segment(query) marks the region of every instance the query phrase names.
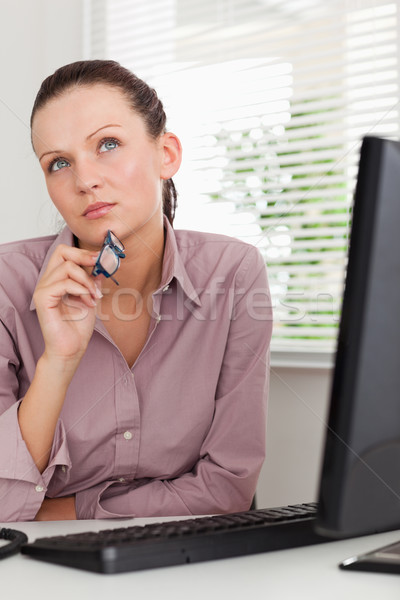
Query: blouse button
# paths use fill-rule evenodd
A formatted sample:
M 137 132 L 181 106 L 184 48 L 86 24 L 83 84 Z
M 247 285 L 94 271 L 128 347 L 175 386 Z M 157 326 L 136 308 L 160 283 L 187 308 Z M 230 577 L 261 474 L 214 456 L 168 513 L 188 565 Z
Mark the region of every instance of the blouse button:
M 125 431 L 123 435 L 126 440 L 128 440 L 132 439 L 132 433 L 129 431 Z
M 168 284 L 161 290 L 164 292 L 168 291 L 169 287 L 169 284 Z
M 39 485 L 36 485 L 35 490 L 35 491 L 41 493 L 39 492 L 43 492 L 44 489 L 43 486 Z

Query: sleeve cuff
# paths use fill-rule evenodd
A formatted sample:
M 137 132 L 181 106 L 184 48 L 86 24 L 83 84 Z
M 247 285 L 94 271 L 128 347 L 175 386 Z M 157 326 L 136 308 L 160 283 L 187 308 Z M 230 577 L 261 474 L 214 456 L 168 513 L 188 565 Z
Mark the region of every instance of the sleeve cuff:
M 23 481 L 37 484 L 47 486 L 57 465 L 64 465 L 69 471 L 71 464 L 67 444 L 65 430 L 63 423 L 59 420 L 56 427 L 49 463 L 41 475 L 35 464 L 22 437 L 17 415 L 20 402 L 16 403 L 1 415 L 0 422 L 0 478 Z
M 121 484 L 115 481 L 107 481 L 88 489 L 76 493 L 75 500 L 77 519 L 99 519 L 122 518 L 132 518 L 136 516 L 131 510 L 129 506 L 127 494 L 116 494 L 116 490 L 111 490 L 110 488 Z M 114 507 L 115 503 L 118 507 L 118 513 Z M 110 490 L 109 494 L 106 493 Z
M 68 480 L 71 464 L 67 444 L 65 430 L 62 422 L 58 421 L 56 429 L 49 463 L 43 473 L 39 472 L 32 458 L 22 437 L 19 426 L 17 412 L 20 403 L 16 403 L 0 416 L 0 520 L 7 521 L 28 521 L 34 519 L 43 501 L 49 486 L 54 487 L 54 472 L 58 466 L 62 467 L 63 473 L 63 485 Z

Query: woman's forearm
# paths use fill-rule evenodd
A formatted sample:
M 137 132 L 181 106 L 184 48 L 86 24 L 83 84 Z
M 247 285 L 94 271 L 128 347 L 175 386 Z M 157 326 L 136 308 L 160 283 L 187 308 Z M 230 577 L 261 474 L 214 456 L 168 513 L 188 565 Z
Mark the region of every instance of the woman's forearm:
M 75 496 L 67 496 L 69 497 L 53 498 L 45 498 L 35 518 L 36 521 L 70 520 L 75 520 L 77 517 L 75 507 Z
M 18 417 L 21 434 L 34 461 L 39 471 L 43 472 L 48 463 L 51 451 L 56 426 L 63 404 L 67 390 L 77 366 L 75 363 L 52 360 L 43 355 L 38 361 L 34 378 L 19 408 Z

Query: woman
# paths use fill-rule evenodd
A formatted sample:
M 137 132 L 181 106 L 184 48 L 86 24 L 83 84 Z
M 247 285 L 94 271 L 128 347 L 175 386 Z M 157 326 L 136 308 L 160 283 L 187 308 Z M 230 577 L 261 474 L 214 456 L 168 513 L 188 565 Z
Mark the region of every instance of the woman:
M 155 92 L 130 72 L 113 61 L 83 61 L 60 68 L 43 82 L 33 108 L 31 122 L 33 147 L 41 165 L 51 199 L 67 224 L 59 235 L 7 244 L 0 247 L 0 521 L 107 518 L 111 517 L 223 513 L 249 508 L 264 456 L 268 352 L 272 322 L 266 272 L 260 253 L 254 247 L 228 237 L 172 229 L 176 197 L 172 178 L 180 166 L 182 150 L 178 137 L 166 131 L 164 110 Z M 123 249 L 118 270 L 111 279 L 105 270 L 95 277 L 93 270 L 109 230 Z

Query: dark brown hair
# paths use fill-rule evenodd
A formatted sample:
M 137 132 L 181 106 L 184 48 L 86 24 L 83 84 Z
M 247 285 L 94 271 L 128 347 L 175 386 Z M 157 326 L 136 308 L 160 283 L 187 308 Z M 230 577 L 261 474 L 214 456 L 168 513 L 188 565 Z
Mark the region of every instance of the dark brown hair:
M 166 117 L 162 103 L 158 97 L 156 91 L 146 83 L 116 61 L 108 60 L 88 60 L 86 61 L 78 61 L 61 67 L 43 81 L 35 100 L 32 111 L 30 123 L 31 129 L 35 113 L 50 100 L 61 95 L 66 91 L 75 86 L 87 86 L 97 84 L 104 84 L 112 86 L 121 90 L 129 102 L 133 110 L 142 117 L 148 133 L 154 140 L 166 131 Z M 177 194 L 172 178 L 163 182 L 163 207 L 164 213 L 172 224 L 174 219 L 177 202 Z

